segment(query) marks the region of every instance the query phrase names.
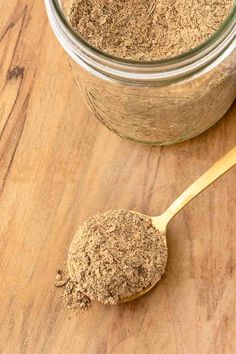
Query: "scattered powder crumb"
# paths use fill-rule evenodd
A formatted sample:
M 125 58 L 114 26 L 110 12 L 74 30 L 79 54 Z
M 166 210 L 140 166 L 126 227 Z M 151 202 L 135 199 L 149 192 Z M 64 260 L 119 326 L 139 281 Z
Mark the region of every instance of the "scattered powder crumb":
M 78 290 L 78 287 L 76 283 L 71 280 L 69 276 L 67 271 L 65 269 L 64 271 L 58 270 L 56 277 L 56 280 L 54 284 L 56 288 L 62 288 L 63 291 L 61 295 L 62 299 L 63 302 L 66 307 L 70 309 L 77 309 L 86 310 L 88 309 L 91 302 L 91 300 L 85 295 Z
M 167 259 L 167 252 L 166 237 L 155 229 L 152 224 L 150 217 L 122 209 L 109 211 L 105 213 L 100 213 L 88 219 L 77 232 L 71 244 L 69 252 L 67 264 L 71 279 L 66 283 L 66 291 L 73 299 L 72 292 L 76 291 L 76 299 L 80 293 L 85 294 L 92 300 L 97 300 L 105 304 L 116 304 L 121 300 L 137 293 L 160 280 L 165 270 Z M 69 299 L 66 303 L 70 303 Z
M 90 43 L 103 51 L 121 58 L 140 60 L 157 60 L 179 55 L 196 47 L 208 38 L 216 31 L 232 10 L 234 2 L 233 0 L 199 0 L 195 1 L 189 0 L 102 0 L 74 0 L 69 13 L 69 20 L 74 30 Z

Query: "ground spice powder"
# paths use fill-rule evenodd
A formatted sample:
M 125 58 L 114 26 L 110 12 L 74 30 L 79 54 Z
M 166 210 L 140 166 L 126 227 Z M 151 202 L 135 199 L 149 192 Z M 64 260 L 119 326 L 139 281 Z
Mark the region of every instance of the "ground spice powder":
M 88 219 L 78 231 L 73 240 L 69 251 L 68 260 L 68 267 L 71 280 L 76 286 L 77 291 L 85 295 L 92 300 L 97 300 L 105 304 L 117 304 L 119 300 L 132 295 L 159 281 L 165 270 L 167 259 L 167 251 L 166 238 L 153 227 L 150 218 L 141 214 L 133 213 L 127 210 L 120 209 L 98 214 Z
M 75 0 L 72 4 L 69 13 L 69 20 L 74 30 L 90 43 L 94 46 L 108 53 L 121 58 L 139 60 L 157 60 L 179 55 L 196 47 L 212 35 L 219 27 L 229 14 L 233 6 L 233 0 L 200 0 L 196 1 L 188 0 L 149 0 L 145 1 L 141 0 Z
M 63 303 L 67 308 L 75 310 L 78 309 L 82 310 L 86 310 L 89 308 L 91 301 L 89 298 L 78 289 L 77 284 L 70 279 L 67 269 L 63 269 L 65 270 L 58 270 L 57 274 L 56 275 L 56 280 L 54 284 L 56 288 L 62 289 L 61 295 Z

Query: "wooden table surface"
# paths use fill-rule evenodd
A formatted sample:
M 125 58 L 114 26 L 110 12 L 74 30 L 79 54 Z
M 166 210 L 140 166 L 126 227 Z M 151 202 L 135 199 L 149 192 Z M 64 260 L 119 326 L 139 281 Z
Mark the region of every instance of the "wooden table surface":
M 77 228 L 89 215 L 112 208 L 127 208 L 139 210 L 148 214 L 160 214 L 176 196 L 236 143 L 236 108 L 235 104 L 221 121 L 204 134 L 190 141 L 169 147 L 149 147 L 123 140 L 102 126 L 85 107 L 73 80 L 65 54 L 53 35 L 49 26 L 42 1 L 24 0 L 1 1 L 0 47 L 0 286 L 0 353 L 7 354 L 60 354 L 147 354 L 209 354 L 236 354 L 236 167 L 187 206 L 171 223 L 168 235 L 169 259 L 166 274 L 157 287 L 149 294 L 136 302 L 121 306 L 109 307 L 94 303 L 89 311 L 76 316 L 61 306 L 60 300 L 52 290 L 56 271 L 62 267 L 67 255 L 68 247 Z

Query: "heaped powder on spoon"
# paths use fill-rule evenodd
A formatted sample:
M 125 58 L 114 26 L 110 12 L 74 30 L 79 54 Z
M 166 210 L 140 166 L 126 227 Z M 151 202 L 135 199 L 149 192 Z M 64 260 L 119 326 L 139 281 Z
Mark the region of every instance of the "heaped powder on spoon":
M 74 30 L 92 45 L 108 53 L 121 58 L 137 60 L 157 60 L 179 55 L 198 46 L 213 34 L 227 17 L 232 9 L 234 0 L 145 0 L 75 0 L 71 7 L 69 15 L 69 20 Z
M 74 285 L 79 293 L 85 295 L 92 300 L 97 300 L 105 304 L 116 304 L 121 300 L 137 293 L 160 280 L 161 277 L 165 270 L 167 259 L 167 252 L 166 237 L 155 229 L 152 225 L 150 217 L 128 211 L 128 210 L 121 209 L 98 214 L 88 219 L 77 232 L 71 244 L 69 252 L 67 265 L 69 270 L 70 280 Z

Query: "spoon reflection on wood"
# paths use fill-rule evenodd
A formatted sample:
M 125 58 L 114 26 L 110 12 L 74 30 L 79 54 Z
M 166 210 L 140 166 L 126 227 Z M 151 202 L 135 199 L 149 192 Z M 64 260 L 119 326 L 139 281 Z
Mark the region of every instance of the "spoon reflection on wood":
M 194 198 L 211 184 L 225 173 L 236 164 L 236 147 L 235 147 L 223 157 L 219 160 L 206 172 L 199 178 L 178 197 L 162 215 L 151 218 L 153 227 L 166 236 L 167 227 L 172 218 Z M 121 299 L 120 303 L 132 301 L 142 296 L 152 289 L 156 284 L 155 282 L 148 287 L 140 292 L 126 298 Z M 134 213 L 138 213 L 135 210 Z

